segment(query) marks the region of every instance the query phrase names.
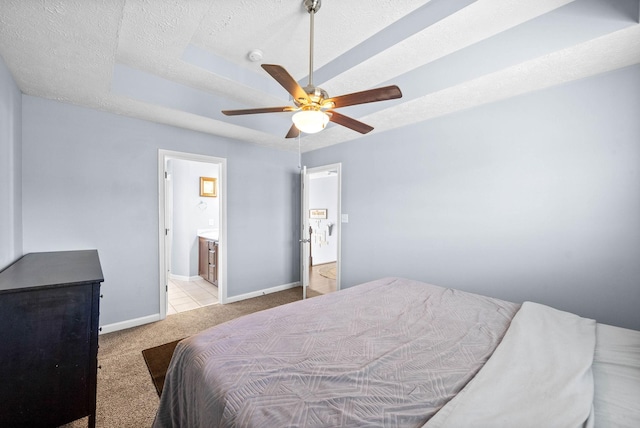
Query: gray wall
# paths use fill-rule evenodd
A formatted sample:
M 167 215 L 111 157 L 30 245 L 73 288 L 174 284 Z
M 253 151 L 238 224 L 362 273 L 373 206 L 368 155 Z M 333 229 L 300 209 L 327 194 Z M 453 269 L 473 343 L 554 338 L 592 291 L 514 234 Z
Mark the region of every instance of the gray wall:
M 0 56 L 0 271 L 22 255 L 22 212 L 21 189 L 21 142 L 22 120 L 22 95 L 5 64 L 4 60 Z
M 640 219 L 640 66 L 636 66 L 422 123 L 415 126 L 304 154 L 306 166 L 343 163 L 343 212 L 350 216 L 342 231 L 342 283 L 345 287 L 382 276 L 399 275 L 515 301 L 533 300 L 616 325 L 640 329 Z M 299 204 L 296 155 L 23 95 L 0 60 L 0 269 L 26 252 L 89 248 L 98 248 L 106 277 L 101 319 L 103 325 L 158 313 L 157 148 L 227 157 L 228 161 L 229 297 L 298 280 L 297 234 Z
M 640 126 L 640 66 L 636 66 L 432 120 L 408 128 L 364 137 L 355 141 L 303 154 L 307 167 L 343 162 L 343 211 L 350 219 L 342 228 L 342 280 L 343 288 L 384 276 L 402 276 L 518 302 L 532 300 L 615 325 L 640 329 Z
M 100 323 L 106 325 L 159 313 L 158 256 L 158 148 L 227 158 L 228 232 L 228 297 L 298 281 L 297 207 L 299 203 L 297 172 L 297 154 L 267 149 L 258 146 L 30 96 L 23 96 L 23 192 L 24 252 L 98 248 L 105 278 Z

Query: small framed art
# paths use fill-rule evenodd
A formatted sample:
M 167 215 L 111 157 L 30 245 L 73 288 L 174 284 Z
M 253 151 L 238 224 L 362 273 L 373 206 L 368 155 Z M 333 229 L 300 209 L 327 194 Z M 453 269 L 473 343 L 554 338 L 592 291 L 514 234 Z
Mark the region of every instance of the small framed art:
M 311 209 L 309 213 L 309 218 L 312 219 L 327 219 L 327 209 Z
M 217 179 L 210 177 L 200 177 L 200 197 L 217 197 Z

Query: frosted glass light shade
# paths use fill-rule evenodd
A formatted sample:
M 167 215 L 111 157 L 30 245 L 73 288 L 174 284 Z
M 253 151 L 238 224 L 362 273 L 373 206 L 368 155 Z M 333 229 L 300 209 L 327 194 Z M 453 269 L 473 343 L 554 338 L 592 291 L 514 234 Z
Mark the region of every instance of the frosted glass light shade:
M 329 120 L 329 116 L 324 112 L 316 110 L 303 110 L 296 113 L 292 116 L 292 120 L 298 130 L 308 134 L 316 133 L 325 128 Z

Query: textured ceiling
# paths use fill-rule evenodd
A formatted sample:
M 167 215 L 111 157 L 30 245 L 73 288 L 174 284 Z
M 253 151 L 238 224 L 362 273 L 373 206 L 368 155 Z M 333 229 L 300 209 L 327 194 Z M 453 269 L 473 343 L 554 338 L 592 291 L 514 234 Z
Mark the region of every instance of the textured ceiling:
M 0 53 L 23 93 L 287 150 L 298 150 L 297 140 L 283 138 L 290 126 L 291 113 L 226 117 L 219 112 L 224 109 L 290 105 L 288 94 L 247 55 L 253 49 L 264 51 L 263 63 L 281 64 L 304 86 L 308 75 L 309 17 L 300 0 L 8 0 L 0 1 Z M 395 83 L 404 91 L 402 99 L 344 108 L 339 111 L 373 126 L 375 133 L 406 126 L 443 115 L 631 65 L 640 62 L 639 0 L 384 0 L 354 1 L 324 0 L 315 20 L 314 83 L 334 96 Z M 304 152 L 363 137 L 350 129 L 331 124 L 324 132 L 301 137 Z

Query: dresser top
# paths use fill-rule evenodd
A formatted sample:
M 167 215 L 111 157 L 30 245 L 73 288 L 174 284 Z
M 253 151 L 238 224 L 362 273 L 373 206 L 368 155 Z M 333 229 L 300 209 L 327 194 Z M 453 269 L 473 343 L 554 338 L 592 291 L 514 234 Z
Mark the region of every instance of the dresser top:
M 13 292 L 21 289 L 35 287 L 51 287 L 87 283 L 104 282 L 103 275 L 97 250 L 82 250 L 78 251 L 46 252 L 26 254 L 0 273 L 0 293 Z

